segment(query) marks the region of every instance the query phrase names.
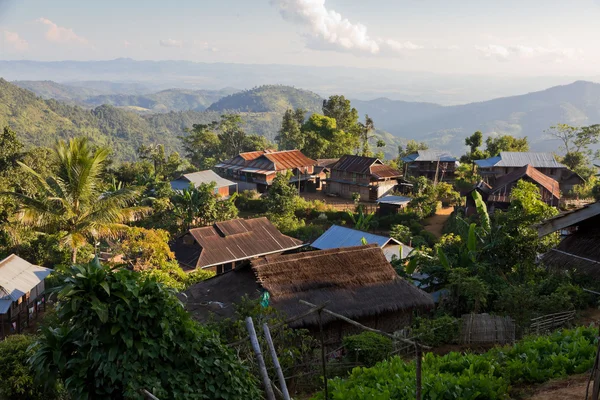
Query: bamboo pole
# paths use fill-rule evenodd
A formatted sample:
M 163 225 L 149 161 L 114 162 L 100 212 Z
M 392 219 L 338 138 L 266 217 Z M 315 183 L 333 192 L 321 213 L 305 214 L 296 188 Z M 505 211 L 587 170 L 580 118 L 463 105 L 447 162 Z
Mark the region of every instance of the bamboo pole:
M 416 371 L 416 400 L 421 400 L 422 396 L 422 355 L 421 346 L 417 343 L 415 343 Z
M 144 395 L 147 399 L 154 400 L 160 400 L 146 389 L 143 389 L 141 390 Z
M 275 397 L 267 371 L 265 363 L 260 347 L 257 337 L 252 318 L 247 316 L 246 320 L 246 327 L 249 333 L 251 343 L 257 359 L 259 370 L 263 383 L 267 400 L 275 400 Z
M 263 329 L 268 346 L 278 378 L 280 385 L 281 389 L 281 393 L 284 400 L 290 400 L 289 394 L 285 379 L 277 356 L 276 351 L 270 332 L 267 322 L 263 324 Z
M 322 368 L 324 388 L 325 399 L 329 399 L 328 392 L 328 384 L 327 373 L 326 362 L 324 333 L 323 329 L 322 320 L 322 313 L 325 309 L 318 311 L 318 318 L 320 335 L 321 349 Z

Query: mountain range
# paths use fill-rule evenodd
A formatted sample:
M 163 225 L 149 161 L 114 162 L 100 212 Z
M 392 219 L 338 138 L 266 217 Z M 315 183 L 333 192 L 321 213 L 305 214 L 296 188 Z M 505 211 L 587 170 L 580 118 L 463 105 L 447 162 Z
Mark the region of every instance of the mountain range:
M 343 66 L 323 66 L 271 64 L 213 63 L 173 60 L 155 61 L 122 58 L 111 60 L 87 61 L 56 61 L 0 60 L 0 76 L 7 80 L 48 80 L 102 90 L 112 85 L 111 93 L 124 94 L 146 94 L 174 88 L 190 90 L 217 90 L 228 87 L 244 89 L 270 84 L 276 84 L 304 88 L 325 97 L 335 94 L 343 94 L 352 99 L 368 100 L 381 97 L 412 102 L 432 102 L 444 105 L 456 105 L 536 91 L 582 79 L 599 82 L 600 74 L 592 76 L 499 76 L 464 74 L 438 74 L 420 71 L 411 71 L 377 68 L 358 68 Z M 135 89 L 135 93 L 119 93 L 114 90 L 121 87 Z
M 64 84 L 46 81 L 9 82 L 0 80 L 0 98 L 5 106 L 0 105 L 0 123 L 10 123 L 28 143 L 47 145 L 57 137 L 64 137 L 81 132 L 96 137 L 100 142 L 111 143 L 119 149 L 123 159 L 131 159 L 138 145 L 147 141 L 164 143 L 171 149 L 180 150 L 180 141 L 176 138 L 195 123 L 203 123 L 218 119 L 221 114 L 228 112 L 241 113 L 245 119 L 247 132 L 261 134 L 273 140 L 279 127 L 285 109 L 300 107 L 312 112 L 320 112 L 323 98 L 313 92 L 282 85 L 265 85 L 249 90 L 238 91 L 234 89 L 208 90 L 171 89 L 151 92 L 140 83 L 85 82 Z M 427 142 L 431 148 L 444 149 L 456 155 L 465 153 L 464 138 L 479 129 L 486 136 L 509 134 L 520 137 L 527 136 L 534 151 L 557 151 L 558 143 L 548 138 L 544 131 L 554 124 L 588 125 L 600 123 L 600 84 L 584 81 L 578 81 L 568 85 L 558 86 L 537 92 L 462 105 L 450 106 L 424 102 L 411 102 L 381 98 L 370 100 L 351 100 L 361 115 L 368 114 L 375 122 L 377 138 L 382 138 L 387 144 L 386 157 L 395 157 L 397 146 L 411 139 Z M 13 110 L 10 104 L 21 105 Z M 34 91 L 38 97 L 22 87 Z

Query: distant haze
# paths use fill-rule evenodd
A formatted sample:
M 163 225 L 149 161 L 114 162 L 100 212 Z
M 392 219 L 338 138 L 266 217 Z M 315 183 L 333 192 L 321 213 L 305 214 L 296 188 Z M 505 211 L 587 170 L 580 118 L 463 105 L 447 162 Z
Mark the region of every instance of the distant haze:
M 187 61 L 140 61 L 129 59 L 118 59 L 106 61 L 67 61 L 49 62 L 27 61 L 0 61 L 0 76 L 8 80 L 52 80 L 58 82 L 76 84 L 81 81 L 107 81 L 136 83 L 138 87 L 137 93 L 142 94 L 144 87 L 147 93 L 173 88 L 194 89 L 221 89 L 229 87 L 244 89 L 266 84 L 284 84 L 314 91 L 324 97 L 334 94 L 343 94 L 348 97 L 365 100 L 385 97 L 394 100 L 429 102 L 445 105 L 455 105 L 542 90 L 552 86 L 571 83 L 580 79 L 599 81 L 593 77 L 564 76 L 513 77 L 474 75 L 440 74 L 421 72 L 403 72 L 386 69 L 339 67 L 312 67 L 288 65 L 235 64 L 225 63 L 199 63 Z

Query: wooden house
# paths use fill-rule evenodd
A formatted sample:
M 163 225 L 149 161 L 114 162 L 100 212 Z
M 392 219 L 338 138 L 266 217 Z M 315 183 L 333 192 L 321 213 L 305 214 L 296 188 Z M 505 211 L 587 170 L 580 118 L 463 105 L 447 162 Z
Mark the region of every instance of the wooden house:
M 221 177 L 211 170 L 206 170 L 204 171 L 200 171 L 183 175 L 179 178 L 170 182 L 171 188 L 176 191 L 181 191 L 190 187 L 192 183 L 196 188 L 202 184 L 215 183 L 215 193 L 224 199 L 228 198 L 232 195 L 237 192 L 237 185 L 236 183 Z
M 395 169 L 385 164 L 380 160 L 376 158 L 350 155 L 345 155 L 331 166 L 330 176 L 327 180 L 327 193 L 337 195 L 344 198 L 352 199 L 354 193 L 359 193 L 361 201 L 375 201 L 397 187 L 401 173 Z
M 53 270 L 38 266 L 32 264 L 14 254 L 0 261 L 0 334 L 2 338 L 10 333 L 20 333 L 30 320 L 36 316 L 38 311 L 38 306 L 43 305 L 44 280 Z
M 386 195 L 377 200 L 378 207 L 377 212 L 380 216 L 383 216 L 397 214 L 406 208 L 412 199 L 413 198 L 403 196 L 391 195 Z
M 542 173 L 530 165 L 526 165 L 511 172 L 497 179 L 492 187 L 484 182 L 478 183 L 473 190 L 479 191 L 483 199 L 487 204 L 490 209 L 498 208 L 503 209 L 507 208 L 510 203 L 512 190 L 519 180 L 523 179 L 534 184 L 539 188 L 542 200 L 548 204 L 554 206 L 559 206 L 561 196 L 558 182 Z M 466 214 L 470 215 L 475 212 L 475 204 L 470 191 L 466 197 Z
M 315 167 L 318 162 L 309 158 L 297 150 L 288 150 L 282 151 L 266 150 L 241 153 L 230 159 L 216 165 L 215 169 L 219 175 L 237 182 L 239 191 L 248 190 L 255 190 L 263 194 L 272 183 L 277 173 L 286 174 L 289 170 L 292 174 L 290 182 L 298 184 L 299 191 L 304 191 L 308 185 L 313 189 L 316 185 Z
M 303 300 L 319 305 L 326 303 L 328 309 L 370 327 L 391 333 L 410 325 L 414 313 L 431 309 L 435 305 L 430 295 L 415 287 L 398 276 L 377 244 L 371 245 L 265 257 L 254 260 L 247 266 L 212 278 L 194 285 L 185 292 L 184 300 L 187 310 L 198 320 L 205 321 L 211 318 L 222 318 L 235 317 L 235 305 L 245 296 L 256 299 L 266 292 L 270 294 L 269 305 L 290 317 L 301 315 L 309 309 L 298 301 Z M 322 314 L 323 322 L 328 344 L 339 343 L 344 335 L 357 333 L 356 328 L 327 314 Z M 318 333 L 318 315 L 311 314 L 292 323 L 293 328 L 305 328 Z
M 419 177 L 423 176 L 432 181 L 453 181 L 455 178 L 455 171 L 459 164 L 458 160 L 447 152 L 432 150 L 420 150 L 415 153 L 409 155 L 402 158 L 402 160 L 405 164 L 405 178 L 410 177 Z
M 585 183 L 579 175 L 572 171 L 565 165 L 558 162 L 552 153 L 534 152 L 502 152 L 497 156 L 486 159 L 473 161 L 478 167 L 478 172 L 487 183 L 494 187 L 496 181 L 507 175 L 528 165 L 532 166 L 541 173 L 559 182 L 560 190 L 564 193 L 570 192 L 574 185 Z
M 245 220 L 240 219 L 218 222 L 210 226 L 191 229 L 184 235 L 176 240 L 172 247 L 178 262 L 184 270 L 207 269 L 220 273 L 228 271 L 241 265 L 254 258 L 271 254 L 281 253 L 297 249 L 304 245 L 301 241 L 283 234 L 265 217 Z
M 557 247 L 552 249 L 541 257 L 542 264 L 556 271 L 573 271 L 587 276 L 595 280 L 600 279 L 600 233 L 600 202 L 596 202 L 575 210 L 562 213 L 541 223 L 537 227 L 539 238 L 555 232 L 561 233 L 561 241 Z

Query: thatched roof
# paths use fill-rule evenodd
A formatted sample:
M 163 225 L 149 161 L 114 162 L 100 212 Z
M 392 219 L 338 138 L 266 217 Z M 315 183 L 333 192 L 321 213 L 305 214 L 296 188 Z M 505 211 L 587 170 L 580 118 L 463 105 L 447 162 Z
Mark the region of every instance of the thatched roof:
M 235 271 L 208 280 L 192 286 L 186 293 L 191 303 L 218 301 L 227 303 L 220 311 L 229 307 L 245 294 L 257 297 L 262 289 L 267 290 L 271 296 L 271 305 L 290 316 L 295 316 L 307 311 L 307 307 L 299 303 L 301 299 L 316 304 L 329 303 L 327 308 L 350 318 L 356 319 L 393 312 L 432 308 L 435 304 L 429 295 L 399 277 L 386 259 L 378 245 L 368 245 L 345 248 L 266 257 L 252 261 L 251 268 L 255 277 L 241 271 Z M 312 315 L 294 323 L 296 327 L 308 326 L 317 324 L 317 315 Z M 197 319 L 204 320 L 208 311 L 207 307 L 192 309 L 188 308 Z M 331 322 L 334 318 L 323 315 L 323 323 Z
M 600 245 L 600 229 L 582 230 L 565 237 L 557 247 L 544 254 L 542 261 L 547 267 L 557 270 L 575 270 L 580 273 L 599 279 L 600 277 Z

